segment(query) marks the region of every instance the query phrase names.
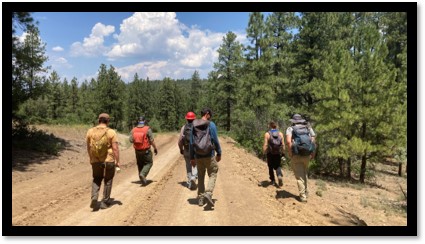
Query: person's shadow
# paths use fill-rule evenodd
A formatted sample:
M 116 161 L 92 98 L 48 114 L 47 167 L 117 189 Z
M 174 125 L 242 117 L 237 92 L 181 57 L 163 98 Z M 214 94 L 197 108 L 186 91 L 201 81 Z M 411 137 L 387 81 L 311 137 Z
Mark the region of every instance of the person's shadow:
M 122 202 L 118 200 L 113 199 L 115 198 L 110 198 L 110 200 L 108 202 L 108 207 L 107 209 L 111 208 L 112 207 L 114 206 L 112 205 L 122 205 Z M 101 209 L 100 206 L 101 202 L 98 201 L 95 208 L 91 211 L 95 212 L 100 210 Z
M 282 198 L 292 198 L 297 199 L 298 197 L 298 196 L 291 193 L 285 190 L 276 190 L 276 194 L 275 198 L 277 199 Z

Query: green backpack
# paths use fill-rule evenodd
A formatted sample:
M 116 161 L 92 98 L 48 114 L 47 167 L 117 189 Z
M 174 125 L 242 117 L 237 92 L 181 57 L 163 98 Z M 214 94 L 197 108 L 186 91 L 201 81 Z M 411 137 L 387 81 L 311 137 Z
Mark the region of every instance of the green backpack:
M 90 145 L 91 155 L 97 158 L 98 162 L 103 162 L 105 161 L 108 154 L 109 143 L 108 140 L 107 133 L 109 129 L 108 127 L 104 128 L 95 127 L 95 131 L 96 130 L 93 134 L 91 138 Z

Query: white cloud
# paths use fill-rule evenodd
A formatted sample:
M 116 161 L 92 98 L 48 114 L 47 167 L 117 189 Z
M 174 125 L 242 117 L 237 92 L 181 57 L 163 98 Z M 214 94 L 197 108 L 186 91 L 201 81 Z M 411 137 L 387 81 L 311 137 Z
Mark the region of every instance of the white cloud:
M 72 68 L 73 66 L 69 63 L 67 59 L 63 57 L 55 57 L 51 60 L 53 60 L 52 65 L 52 67 L 57 69 L 58 68 Z
M 25 39 L 28 34 L 27 32 L 23 32 L 21 36 L 18 37 L 19 41 L 19 42 L 24 43 Z
M 110 25 L 106 26 L 101 23 L 97 23 L 92 29 L 90 36 L 84 38 L 83 43 L 79 42 L 74 42 L 71 46 L 71 56 L 80 56 L 93 57 L 97 56 L 102 55 L 109 49 L 104 46 L 104 37 L 111 35 L 115 31 L 115 27 Z
M 90 36 L 84 39 L 83 43 L 75 42 L 71 48 L 73 55 L 88 56 L 104 55 L 112 63 L 115 61 L 123 61 L 136 60 L 136 64 L 120 67 L 114 65 L 123 80 L 130 82 L 133 78 L 136 72 L 140 78 L 161 79 L 165 77 L 176 78 L 190 78 L 195 71 L 199 72 L 201 78 L 206 78 L 208 74 L 212 69 L 213 63 L 217 61 L 218 55 L 217 51 L 222 42 L 226 33 L 218 33 L 207 30 L 202 30 L 196 26 L 188 27 L 181 23 L 176 18 L 176 14 L 162 12 L 158 13 L 148 12 L 146 13 L 135 13 L 128 18 L 123 20 L 117 33 L 113 33 L 115 28 L 111 26 L 106 26 L 100 23 L 96 24 L 93 28 Z M 104 37 L 112 34 L 116 42 L 109 46 L 104 46 Z M 245 34 L 235 33 L 238 37 L 236 40 L 242 43 L 246 41 Z
M 51 49 L 56 52 L 60 52 L 64 50 L 62 47 L 58 46 L 54 47 Z

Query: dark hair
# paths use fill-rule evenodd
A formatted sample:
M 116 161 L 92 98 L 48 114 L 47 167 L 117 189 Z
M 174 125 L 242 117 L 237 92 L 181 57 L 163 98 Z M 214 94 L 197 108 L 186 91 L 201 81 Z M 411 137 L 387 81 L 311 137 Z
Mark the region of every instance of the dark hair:
M 203 108 L 205 109 L 202 109 L 201 114 L 201 116 L 203 116 L 208 113 L 209 114 L 211 115 L 209 116 L 212 116 L 212 112 L 211 109 L 207 108 Z
M 99 123 L 105 123 L 105 124 L 109 122 L 109 119 L 107 118 L 102 117 L 100 118 L 99 119 Z
M 270 121 L 272 122 L 269 122 L 269 126 L 274 129 L 276 128 L 276 123 L 274 121 Z

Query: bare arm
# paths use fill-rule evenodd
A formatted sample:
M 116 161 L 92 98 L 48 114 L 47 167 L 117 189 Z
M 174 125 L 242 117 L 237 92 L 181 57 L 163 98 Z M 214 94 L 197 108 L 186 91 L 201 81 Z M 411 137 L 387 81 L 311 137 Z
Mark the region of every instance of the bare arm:
M 292 135 L 286 135 L 286 139 L 288 151 L 288 156 L 291 157 L 292 157 L 292 149 L 291 151 L 292 145 Z
M 266 132 L 264 136 L 263 152 L 264 156 L 266 154 L 268 145 L 269 136 L 270 136 L 268 132 Z
M 113 144 L 112 142 L 112 148 L 114 155 L 115 160 L 115 164 L 118 168 L 120 164 L 119 154 L 119 151 L 118 142 L 114 142 Z
M 282 152 L 284 156 L 285 154 L 285 147 L 284 136 L 282 132 L 279 132 L 280 137 L 281 135 L 282 141 Z

